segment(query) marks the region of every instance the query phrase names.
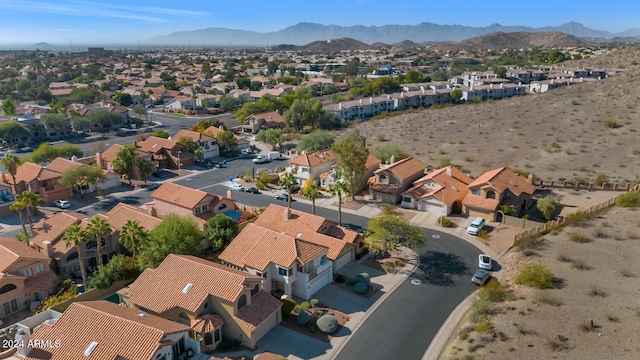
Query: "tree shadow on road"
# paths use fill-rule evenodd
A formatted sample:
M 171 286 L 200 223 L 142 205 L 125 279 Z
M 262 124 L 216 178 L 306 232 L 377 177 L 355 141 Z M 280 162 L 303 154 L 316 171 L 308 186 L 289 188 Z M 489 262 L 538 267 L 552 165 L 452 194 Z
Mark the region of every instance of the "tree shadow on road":
M 469 269 L 460 256 L 450 253 L 446 253 L 435 251 L 428 251 L 420 255 L 420 262 L 417 269 L 411 276 L 420 280 L 424 283 L 438 286 L 449 287 L 455 285 L 455 277 L 468 273 Z

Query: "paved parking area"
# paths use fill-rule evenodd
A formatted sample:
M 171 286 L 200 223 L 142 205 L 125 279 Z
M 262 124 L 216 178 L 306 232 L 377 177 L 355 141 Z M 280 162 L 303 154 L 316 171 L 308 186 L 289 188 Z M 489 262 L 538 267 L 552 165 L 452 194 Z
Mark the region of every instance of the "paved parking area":
M 257 344 L 257 352 L 262 352 L 267 351 L 275 353 L 290 359 L 311 359 L 320 357 L 328 353 L 332 348 L 331 344 L 316 339 L 280 325 L 271 329 Z

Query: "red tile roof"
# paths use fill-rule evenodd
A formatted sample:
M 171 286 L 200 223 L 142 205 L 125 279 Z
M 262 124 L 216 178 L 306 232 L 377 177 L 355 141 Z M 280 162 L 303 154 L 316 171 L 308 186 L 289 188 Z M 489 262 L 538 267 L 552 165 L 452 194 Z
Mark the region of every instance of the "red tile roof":
M 130 205 L 122 203 L 118 203 L 115 207 L 110 210 L 106 215 L 108 224 L 114 229 L 120 230 L 125 223 L 129 220 L 137 221 L 139 225 L 149 232 L 161 223 L 162 219 L 150 215 L 143 209 Z
M 413 157 L 409 157 L 395 162 L 379 169 L 373 172 L 376 174 L 383 172 L 387 172 L 392 174 L 401 180 L 403 180 L 424 172 L 426 166 L 421 162 Z
M 192 256 L 171 254 L 155 269 L 146 269 L 130 287 L 129 292 L 132 303 L 141 306 L 157 313 L 162 313 L 170 309 L 178 307 L 191 312 L 196 312 L 209 295 L 230 302 L 235 302 L 242 292 L 248 280 L 261 281 L 263 278 L 216 263 Z M 191 282 L 192 288 L 184 294 L 183 290 Z
M 444 201 L 445 204 L 450 205 L 458 200 L 462 200 L 468 191 L 467 187 L 473 180 L 454 166 L 448 166 L 434 171 L 415 181 L 414 186 L 403 193 L 404 194 L 410 195 L 416 199 L 421 199 L 433 196 L 436 199 L 441 202 Z M 438 185 L 435 187 L 427 187 L 426 185 L 430 180 Z
M 182 137 L 186 137 L 191 139 L 195 142 L 200 141 L 204 142 L 205 141 L 209 141 L 214 140 L 214 137 L 201 133 L 195 131 L 185 130 L 180 130 L 171 138 L 179 141 Z
M 250 304 L 238 310 L 238 315 L 234 317 L 247 327 L 252 330 L 256 328 L 261 324 L 276 311 L 279 311 L 283 303 L 265 291 L 261 290 L 251 298 L 251 304 Z
M 150 195 L 155 200 L 164 201 L 183 208 L 192 209 L 206 198 L 219 199 L 222 197 L 210 193 L 169 182 L 165 182 Z
M 212 332 L 217 329 L 221 329 L 224 324 L 224 320 L 221 315 L 215 314 L 206 314 L 190 321 L 190 328 L 199 333 Z
M 248 116 L 247 118 L 254 118 L 258 120 L 263 119 L 267 122 L 285 123 L 284 122 L 284 120 L 282 116 L 276 111 L 272 111 L 272 112 L 259 113 Z
M 331 150 L 319 150 L 317 151 L 307 152 L 291 159 L 289 161 L 290 164 L 313 167 L 319 166 L 331 162 L 335 162 L 338 160 L 338 156 L 334 154 Z
M 48 169 L 43 166 L 29 162 L 25 162 L 17 168 L 16 177 L 16 181 L 18 183 L 23 181 L 27 183 L 31 182 L 37 179 L 41 181 L 55 179 L 61 177 L 61 173 Z
M 64 255 L 68 253 L 73 246 L 67 247 L 64 241 L 61 240 L 66 230 L 73 224 L 80 224 L 82 226 L 88 222 L 84 219 L 87 219 L 86 215 L 71 211 L 64 211 L 43 219 L 34 225 L 33 232 L 35 236 L 31 240 L 32 243 L 46 249 L 47 245 L 43 242 L 48 241 L 52 243 L 54 252 L 51 258 L 59 259 Z
M 140 317 L 141 312 L 106 301 L 73 302 L 56 322 L 44 323 L 31 336 L 31 340 L 60 340 L 60 347 L 36 347 L 32 349 L 29 355 L 25 360 L 87 360 L 94 359 L 98 360 L 107 359 L 150 360 L 155 354 L 167 335 L 179 333 L 188 333 L 190 329 L 184 325 L 149 314 Z M 98 344 L 88 357 L 83 354 L 93 341 Z
M 48 256 L 37 251 L 24 243 L 12 238 L 0 237 L 0 272 L 4 272 L 19 260 L 49 260 Z
M 531 195 L 535 191 L 536 187 L 530 183 L 524 177 L 517 174 L 505 167 L 503 167 L 485 173 L 468 185 L 469 188 L 489 186 L 493 187 L 496 190 L 501 193 L 508 189 L 517 196 L 523 193 Z

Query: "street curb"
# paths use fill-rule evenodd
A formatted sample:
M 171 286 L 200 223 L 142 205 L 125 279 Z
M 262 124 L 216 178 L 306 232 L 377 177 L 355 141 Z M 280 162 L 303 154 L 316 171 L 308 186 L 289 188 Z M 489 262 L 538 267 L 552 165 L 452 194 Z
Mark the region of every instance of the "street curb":
M 366 311 L 364 315 L 359 321 L 353 329 L 351 329 L 351 334 L 347 337 L 341 337 L 346 340 L 341 342 L 342 343 L 331 352 L 331 359 L 335 358 L 341 352 L 344 347 L 349 341 L 349 339 L 378 307 L 382 304 L 387 297 L 391 294 L 401 285 L 404 280 L 398 281 L 391 289 L 382 296 Z M 419 257 L 412 250 L 414 257 L 418 260 L 414 265 L 410 262 L 400 271 L 394 275 L 399 275 L 405 277 L 405 278 L 413 274 L 418 267 L 419 264 Z M 410 266 L 414 266 L 409 273 L 404 273 L 405 269 Z
M 462 321 L 464 316 L 470 307 L 471 300 L 476 295 L 475 291 L 462 301 L 451 313 L 434 337 L 424 354 L 421 360 L 437 360 L 445 349 L 453 334 Z

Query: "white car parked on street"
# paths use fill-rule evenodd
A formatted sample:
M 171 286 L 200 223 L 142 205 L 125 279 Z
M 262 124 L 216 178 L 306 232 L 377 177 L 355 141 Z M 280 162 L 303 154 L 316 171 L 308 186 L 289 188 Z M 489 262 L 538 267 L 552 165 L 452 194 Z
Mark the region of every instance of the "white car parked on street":
M 245 187 L 243 185 L 236 183 L 233 184 L 228 187 L 232 190 L 239 191 L 244 191 L 245 189 Z
M 62 209 L 66 209 L 70 207 L 71 205 L 69 201 L 67 200 L 61 199 L 63 200 L 56 200 L 54 201 L 54 205 Z
M 479 257 L 479 268 L 482 269 L 491 270 L 492 268 L 492 260 L 490 256 L 486 254 L 480 254 Z

